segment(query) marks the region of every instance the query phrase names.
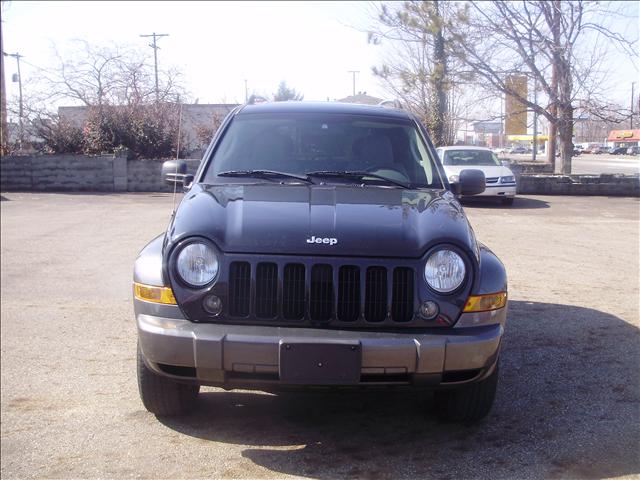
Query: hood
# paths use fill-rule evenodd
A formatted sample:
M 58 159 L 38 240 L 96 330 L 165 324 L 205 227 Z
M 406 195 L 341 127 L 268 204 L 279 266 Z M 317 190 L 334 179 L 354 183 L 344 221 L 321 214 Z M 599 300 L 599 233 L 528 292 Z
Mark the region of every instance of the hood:
M 445 165 L 444 167 L 447 177 L 449 177 L 452 175 L 458 175 L 462 170 L 469 169 L 476 169 L 480 170 L 484 172 L 486 178 L 506 176 L 513 176 L 513 174 L 509 168 L 504 166 L 457 166 Z
M 446 191 L 408 190 L 384 187 L 331 185 L 286 185 L 274 184 L 209 186 L 196 184 L 184 197 L 169 227 L 167 241 L 171 244 L 191 236 L 203 236 L 210 239 L 225 253 L 243 253 L 386 257 L 419 258 L 428 248 L 437 243 L 453 243 L 473 253 L 476 249 L 473 232 L 462 209 L 451 193 Z

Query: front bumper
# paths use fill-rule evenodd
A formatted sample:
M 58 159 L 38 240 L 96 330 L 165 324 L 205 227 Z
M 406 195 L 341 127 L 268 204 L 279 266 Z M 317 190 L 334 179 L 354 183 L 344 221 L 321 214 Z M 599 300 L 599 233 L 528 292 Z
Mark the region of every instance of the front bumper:
M 157 373 L 180 380 L 227 388 L 253 388 L 267 390 L 291 386 L 280 380 L 280 348 L 283 343 L 292 342 L 311 344 L 357 344 L 360 354 L 360 379 L 345 386 L 365 387 L 379 385 L 438 386 L 475 381 L 483 378 L 491 372 L 498 355 L 507 308 L 483 314 L 462 314 L 470 316 L 466 324 L 482 323 L 482 315 L 490 315 L 494 324 L 434 331 L 391 332 L 262 326 L 248 326 L 189 322 L 178 315 L 166 314 L 170 307 L 162 307 L 164 315 L 136 312 L 140 347 L 146 364 Z
M 490 185 L 486 185 L 485 191 L 475 196 L 479 196 L 502 197 L 515 197 L 516 195 L 517 186 L 514 184 L 501 185 L 499 184 L 492 184 Z

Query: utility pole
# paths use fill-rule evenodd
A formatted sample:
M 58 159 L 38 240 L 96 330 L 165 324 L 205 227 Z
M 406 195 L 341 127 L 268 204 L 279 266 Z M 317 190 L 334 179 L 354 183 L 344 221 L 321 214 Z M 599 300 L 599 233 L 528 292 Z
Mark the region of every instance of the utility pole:
M 536 162 L 537 152 L 537 124 L 538 118 L 537 110 L 534 109 L 533 114 L 533 146 L 532 161 Z M 534 86 L 533 99 L 534 97 L 533 103 L 537 106 L 537 80 L 534 76 Z
M 361 72 L 357 71 L 349 71 L 347 72 L 352 74 L 353 90 L 353 96 L 357 95 L 356 94 L 356 87 L 355 89 L 356 81 L 356 74 L 358 74 Z
M 165 36 L 169 36 L 169 34 L 157 34 L 154 32 L 149 35 L 140 35 L 140 37 L 153 37 L 153 43 L 148 45 L 153 48 L 154 52 L 154 58 L 155 80 L 156 102 L 160 101 L 159 100 L 159 91 L 158 74 L 158 70 L 157 51 L 159 48 L 157 45 L 157 39 Z
M 245 103 L 248 103 L 248 83 L 247 79 L 244 79 L 245 89 Z
M 10 56 L 15 58 L 17 62 L 17 73 L 19 88 L 19 148 L 21 151 L 24 137 L 23 120 L 23 106 L 22 85 L 22 81 L 20 65 L 20 58 L 25 57 L 17 53 L 13 54 L 9 54 L 2 52 L 4 56 Z
M 636 82 L 632 82 L 631 87 L 631 96 L 630 115 L 630 128 L 632 131 L 633 127 L 633 123 L 634 105 L 634 87 Z
M 7 153 L 8 136 L 7 127 L 6 95 L 4 60 L 4 55 L 0 54 L 0 111 L 1 122 L 0 125 L 0 154 L 3 155 Z M 0 53 L 3 53 L 2 43 L 3 45 L 2 22 L 0 22 Z

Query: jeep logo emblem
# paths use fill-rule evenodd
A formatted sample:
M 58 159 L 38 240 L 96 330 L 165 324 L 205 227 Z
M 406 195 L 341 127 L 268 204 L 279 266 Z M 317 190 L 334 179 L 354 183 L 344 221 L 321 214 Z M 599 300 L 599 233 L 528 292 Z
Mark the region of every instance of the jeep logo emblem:
M 325 244 L 334 245 L 338 243 L 338 242 L 337 238 L 330 238 L 326 237 L 322 238 L 313 236 L 310 237 L 312 238 L 308 238 L 307 237 L 306 242 L 312 244 L 312 243 L 319 244 Z

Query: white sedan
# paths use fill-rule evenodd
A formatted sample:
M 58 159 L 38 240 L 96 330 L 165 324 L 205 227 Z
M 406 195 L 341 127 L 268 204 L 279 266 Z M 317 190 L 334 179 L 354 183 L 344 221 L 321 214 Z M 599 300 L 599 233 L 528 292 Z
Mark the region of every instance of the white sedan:
M 461 171 L 465 169 L 477 169 L 484 172 L 486 180 L 486 190 L 477 196 L 499 197 L 504 205 L 509 205 L 513 203 L 516 193 L 516 181 L 513 172 L 501 162 L 491 150 L 483 147 L 465 146 L 448 146 L 437 148 L 437 152 L 441 160 L 450 183 L 457 183 Z

